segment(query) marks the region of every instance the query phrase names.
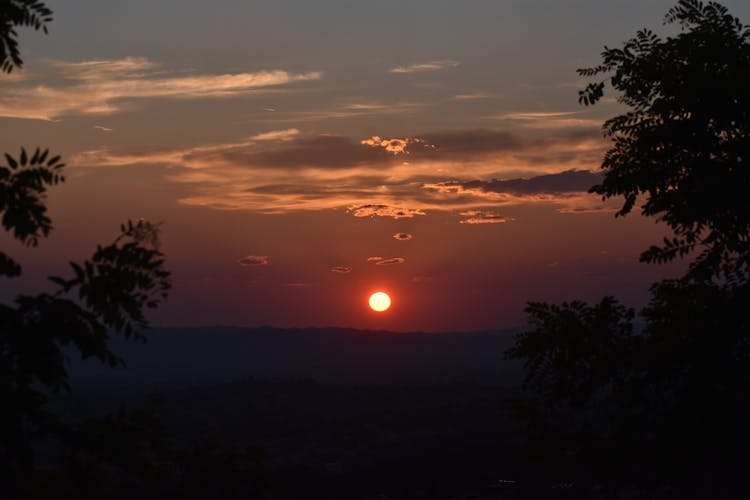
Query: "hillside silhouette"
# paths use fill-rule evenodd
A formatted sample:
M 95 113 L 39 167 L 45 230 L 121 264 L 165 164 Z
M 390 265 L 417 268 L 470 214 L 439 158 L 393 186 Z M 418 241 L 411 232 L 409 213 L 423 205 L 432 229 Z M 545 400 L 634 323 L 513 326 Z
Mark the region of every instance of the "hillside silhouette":
M 112 369 L 92 362 L 74 360 L 71 371 L 72 381 L 78 392 L 139 392 L 180 388 L 254 378 L 263 379 L 310 379 L 326 384 L 349 386 L 368 385 L 481 384 L 487 385 L 519 386 L 521 378 L 520 365 L 513 362 L 499 362 L 497 355 L 512 344 L 513 329 L 491 332 L 445 333 L 402 333 L 335 328 L 284 329 L 269 327 L 253 328 L 204 327 L 200 328 L 156 328 L 150 331 L 148 344 L 142 344 L 113 339 L 112 348 L 126 360 L 126 366 Z

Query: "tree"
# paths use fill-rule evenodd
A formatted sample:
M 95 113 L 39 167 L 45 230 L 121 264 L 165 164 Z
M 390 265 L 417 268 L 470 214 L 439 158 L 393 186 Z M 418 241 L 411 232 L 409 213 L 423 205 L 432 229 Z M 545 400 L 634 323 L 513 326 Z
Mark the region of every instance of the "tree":
M 55 291 L 33 295 L 19 295 L 12 304 L 0 304 L 0 440 L 0 480 L 4 493 L 15 498 L 27 493 L 34 468 L 32 437 L 47 433 L 65 442 L 78 435 L 64 426 L 45 407 L 47 394 L 70 390 L 67 356 L 76 350 L 84 358 L 93 357 L 112 366 L 123 362 L 109 349 L 108 340 L 111 334 L 121 334 L 128 338 L 145 340 L 143 332 L 148 326 L 145 313 L 165 299 L 170 286 L 170 274 L 164 267 L 164 257 L 159 249 L 158 226 L 142 220 L 125 222 L 120 228 L 120 233 L 109 245 L 97 247 L 92 257 L 80 264 L 72 262 L 70 277 L 49 277 L 56 287 Z M 22 147 L 17 157 L 5 153 L 6 165 L 0 165 L 0 211 L 3 229 L 26 246 L 35 247 L 53 228 L 44 202 L 47 189 L 64 181 L 61 158 L 38 148 L 31 155 Z M 53 13 L 41 2 L 26 0 L 1 0 L 0 5 L 0 67 L 7 72 L 22 65 L 16 39 L 15 26 L 31 26 L 45 31 Z M 22 265 L 0 251 L 0 278 L 11 279 L 22 275 Z M 118 420 L 118 426 L 128 419 Z
M 641 325 L 636 328 L 634 312 L 608 296 L 595 306 L 576 301 L 558 306 L 531 302 L 526 309 L 532 329 L 518 334 L 505 357 L 524 361 L 527 401 L 515 404 L 540 455 L 577 464 L 577 471 L 588 470 L 600 481 L 644 487 L 667 483 L 683 488 L 682 494 L 719 498 L 740 485 L 744 452 L 750 444 L 747 422 L 750 417 L 750 317 L 746 311 L 750 298 L 750 67 L 750 30 L 718 3 L 682 0 L 666 14 L 665 23 L 680 23 L 680 34 L 664 39 L 645 29 L 618 49 L 605 48 L 601 65 L 578 71 L 583 76 L 611 75 L 606 79 L 591 83 L 578 95 L 583 106 L 599 102 L 608 83 L 630 110 L 605 122 L 603 131 L 613 141 L 603 160 L 604 180 L 589 191 L 605 198 L 624 197 L 618 216 L 626 216 L 642 198 L 641 213 L 666 223 L 674 234 L 641 254 L 641 261 L 657 263 L 694 255 L 685 276 L 652 284 L 650 304 L 640 313 Z
M 715 2 L 704 3 L 697 0 L 682 0 L 666 14 L 665 24 L 678 22 L 683 30 L 676 36 L 663 39 L 645 28 L 620 48 L 605 48 L 600 66 L 577 70 L 583 77 L 610 73 L 609 84 L 619 93 L 619 100 L 631 109 L 626 113 L 609 119 L 604 123 L 605 134 L 613 139 L 613 146 L 606 154 L 602 164 L 605 174 L 603 182 L 590 190 L 606 198 L 623 195 L 624 202 L 617 215 L 625 215 L 632 210 L 640 196 L 646 196 L 641 212 L 667 223 L 675 235 L 660 246 L 654 245 L 640 256 L 645 262 L 665 262 L 699 249 L 699 253 L 691 265 L 691 276 L 701 280 L 723 277 L 730 280 L 747 280 L 750 275 L 750 127 L 750 28 L 731 15 L 725 7 Z M 603 96 L 606 80 L 589 84 L 579 95 L 579 102 L 592 106 Z
M 19 26 L 26 27 L 32 27 L 36 30 L 42 30 L 47 33 L 47 24 L 53 20 L 51 10 L 42 2 L 35 0 L 0 0 L 0 70 L 9 73 L 15 68 L 21 68 L 23 64 L 18 45 L 15 27 Z

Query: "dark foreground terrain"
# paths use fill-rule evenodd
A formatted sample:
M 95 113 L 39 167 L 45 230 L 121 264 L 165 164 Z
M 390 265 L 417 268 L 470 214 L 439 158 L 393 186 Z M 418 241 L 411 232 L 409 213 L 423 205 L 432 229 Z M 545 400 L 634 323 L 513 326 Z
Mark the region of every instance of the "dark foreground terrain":
M 517 480 L 518 471 L 511 465 L 509 454 L 516 440 L 511 423 L 502 407 L 502 401 L 511 391 L 495 386 L 461 385 L 341 387 L 322 385 L 313 381 L 246 381 L 146 395 L 84 394 L 56 401 L 69 419 L 117 411 L 120 406 L 152 408 L 160 416 L 175 445 L 186 447 L 196 440 L 222 443 L 242 448 L 249 445 L 260 454 L 263 463 L 275 479 L 273 498 L 316 499 L 421 498 L 472 498 L 496 492 L 499 480 Z
M 283 500 L 460 499 L 685 498 L 658 485 L 648 492 L 605 488 L 582 470 L 576 478 L 550 464 L 523 460 L 530 448 L 517 446 L 524 442 L 521 425 L 511 419 L 507 402 L 519 397 L 520 365 L 503 360 L 503 351 L 512 343 L 512 331 L 453 334 L 393 333 L 340 329 L 202 328 L 154 330 L 147 345 L 115 342 L 115 351 L 125 359 L 128 367 L 114 369 L 72 359 L 73 394 L 52 400 L 53 411 L 71 423 L 128 410 L 146 409 L 159 417 L 170 450 L 181 450 L 182 458 L 171 457 L 167 497 L 122 475 L 109 476 L 135 486 L 131 492 L 120 489 L 110 498 L 181 498 L 270 498 Z M 45 458 L 52 468 L 58 454 L 48 452 Z M 101 491 L 113 491 L 106 483 Z
M 502 352 L 511 343 L 511 331 L 449 334 L 400 333 L 334 329 L 216 328 L 162 328 L 150 332 L 147 345 L 116 341 L 114 350 L 124 358 L 128 367 L 112 369 L 94 363 L 72 360 L 74 395 L 55 400 L 56 409 L 70 422 L 116 412 L 121 408 L 149 408 L 160 417 L 174 446 L 185 449 L 197 442 L 252 449 L 274 483 L 270 497 L 294 499 L 465 498 L 498 493 L 498 481 L 518 478 L 508 454 L 517 440 L 502 401 L 515 393 L 520 377 L 518 365 L 503 361 Z

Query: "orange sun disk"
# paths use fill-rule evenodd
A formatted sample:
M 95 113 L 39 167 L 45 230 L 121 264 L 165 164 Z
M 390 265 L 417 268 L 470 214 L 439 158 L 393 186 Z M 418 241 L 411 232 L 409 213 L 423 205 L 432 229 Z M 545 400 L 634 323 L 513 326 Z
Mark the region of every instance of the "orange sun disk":
M 376 292 L 369 296 L 369 305 L 372 310 L 378 312 L 383 312 L 387 310 L 391 305 L 391 300 L 389 296 L 384 292 Z

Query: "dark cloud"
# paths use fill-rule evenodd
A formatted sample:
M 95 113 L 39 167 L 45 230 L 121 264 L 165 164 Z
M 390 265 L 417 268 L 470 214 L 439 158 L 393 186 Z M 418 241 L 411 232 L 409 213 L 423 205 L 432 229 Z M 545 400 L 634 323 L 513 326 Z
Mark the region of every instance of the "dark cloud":
M 268 256 L 255 256 L 251 255 L 242 258 L 237 261 L 241 266 L 247 267 L 251 266 L 268 265 L 269 261 Z
M 260 151 L 256 151 L 251 148 L 241 148 L 234 150 L 204 153 L 198 152 L 191 154 L 209 156 L 218 155 L 222 160 L 240 165 L 254 166 L 255 165 L 282 168 L 311 167 L 333 169 L 354 167 L 359 165 L 396 162 L 393 156 L 381 148 L 373 148 L 363 145 L 348 137 L 328 135 L 302 138 L 288 141 L 288 147 L 275 148 Z M 186 158 L 192 160 L 202 159 L 199 155 Z
M 413 239 L 413 235 L 409 233 L 396 233 L 392 235 L 394 239 L 401 241 L 407 241 Z
M 330 272 L 341 274 L 347 274 L 351 273 L 353 267 L 349 266 L 334 266 L 330 268 Z
M 447 187 L 454 186 L 466 189 L 478 189 L 486 192 L 505 193 L 515 195 L 554 194 L 581 192 L 586 192 L 594 185 L 600 183 L 603 177 L 601 173 L 596 173 L 585 170 L 570 170 L 559 173 L 542 175 L 528 178 L 521 178 L 501 180 L 482 181 L 478 180 L 463 182 L 456 181 L 442 184 Z

